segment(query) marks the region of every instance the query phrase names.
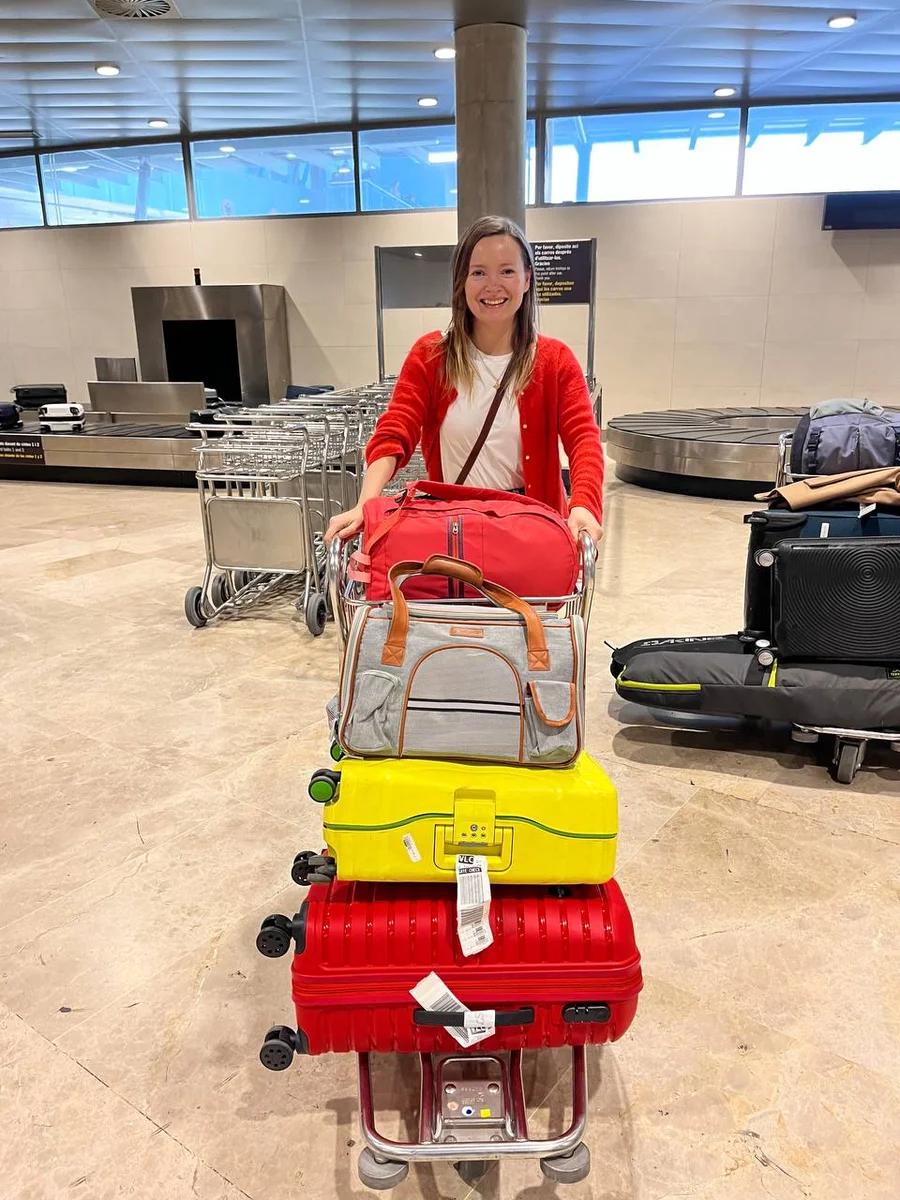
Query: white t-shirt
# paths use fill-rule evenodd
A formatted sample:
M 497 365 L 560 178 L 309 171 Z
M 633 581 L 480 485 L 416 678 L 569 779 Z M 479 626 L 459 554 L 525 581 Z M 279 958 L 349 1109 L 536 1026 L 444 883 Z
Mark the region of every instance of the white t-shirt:
M 465 463 L 481 430 L 500 381 L 512 355 L 488 356 L 474 349 L 472 359 L 475 372 L 475 384 L 471 391 L 463 387 L 450 405 L 441 427 L 440 436 L 442 471 L 445 482 L 454 482 Z M 508 388 L 484 445 L 465 482 L 466 486 L 506 490 L 523 488 L 524 484 L 522 465 L 522 444 L 518 405 L 515 395 Z

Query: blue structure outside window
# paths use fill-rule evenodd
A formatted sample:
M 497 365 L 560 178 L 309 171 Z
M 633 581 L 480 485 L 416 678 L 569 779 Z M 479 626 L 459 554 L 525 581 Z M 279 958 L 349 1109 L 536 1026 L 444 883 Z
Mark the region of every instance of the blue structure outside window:
M 349 132 L 291 135 L 209 140 L 191 143 L 191 153 L 196 211 L 199 218 L 217 218 L 354 212 L 356 208 L 352 136 Z
M 36 161 L 31 154 L 4 158 L 0 158 L 0 228 L 32 227 L 43 225 Z
M 753 108 L 749 110 L 742 192 L 747 195 L 857 191 L 900 190 L 900 102 L 868 103 L 841 102 L 833 104 L 793 105 Z
M 183 155 L 179 142 L 139 146 L 124 146 L 87 150 L 57 151 L 40 156 L 48 225 L 68 225 L 189 219 Z
M 740 109 L 710 108 L 690 111 L 612 114 L 547 119 L 547 201 L 553 204 L 672 198 L 729 196 L 736 192 L 740 121 Z
M 414 127 L 360 131 L 359 143 L 362 211 L 389 211 L 455 207 L 457 198 L 456 167 L 456 136 L 455 125 Z

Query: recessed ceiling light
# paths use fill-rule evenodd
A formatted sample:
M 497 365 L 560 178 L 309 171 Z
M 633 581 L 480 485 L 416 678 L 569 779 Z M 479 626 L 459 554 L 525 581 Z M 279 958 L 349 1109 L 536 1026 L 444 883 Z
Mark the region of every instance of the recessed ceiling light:
M 725 111 L 714 111 L 707 113 L 708 119 L 720 119 L 725 117 Z
M 433 53 L 434 57 L 439 60 L 451 60 L 456 58 L 456 51 L 454 47 L 446 47 L 440 47 L 434 50 Z
M 157 118 L 155 119 L 150 119 L 147 123 L 149 127 L 157 129 L 167 128 L 169 124 L 168 120 L 161 118 Z
M 438 99 L 434 97 L 424 96 L 417 99 L 417 102 L 420 107 L 427 108 L 438 106 Z
M 414 251 L 414 256 L 417 257 L 422 258 L 423 256 L 422 252 L 416 251 Z
M 80 169 L 74 165 L 64 165 L 59 167 L 59 171 L 65 173 L 75 173 Z
M 120 67 L 117 65 L 109 63 L 95 65 L 94 69 L 97 74 L 101 76 L 107 76 L 111 77 L 120 75 Z
M 236 148 L 231 145 L 221 145 L 219 148 L 220 153 L 227 154 L 231 154 L 236 152 Z
M 713 95 L 718 98 L 728 98 L 733 96 L 737 93 L 735 87 L 725 86 L 714 89 Z
M 827 23 L 830 28 L 840 30 L 849 28 L 856 24 L 857 20 L 857 16 L 850 14 L 841 14 L 828 19 Z
M 287 160 L 296 160 L 297 156 L 294 152 L 288 152 L 285 156 Z

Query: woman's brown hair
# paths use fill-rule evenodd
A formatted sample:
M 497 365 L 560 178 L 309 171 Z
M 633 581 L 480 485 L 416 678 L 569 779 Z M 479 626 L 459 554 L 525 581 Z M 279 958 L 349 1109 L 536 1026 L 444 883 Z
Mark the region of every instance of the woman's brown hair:
M 498 216 L 485 216 L 472 223 L 459 238 L 452 260 L 452 311 L 450 324 L 440 344 L 439 352 L 443 354 L 443 371 L 446 382 L 453 387 L 473 387 L 475 374 L 471 357 L 470 344 L 474 318 L 467 304 L 465 290 L 472 254 L 477 243 L 485 237 L 508 235 L 518 243 L 525 268 L 530 274 L 530 284 L 523 296 L 521 305 L 515 316 L 509 395 L 518 395 L 527 386 L 532 372 L 537 333 L 537 307 L 533 251 L 522 230 L 510 219 Z

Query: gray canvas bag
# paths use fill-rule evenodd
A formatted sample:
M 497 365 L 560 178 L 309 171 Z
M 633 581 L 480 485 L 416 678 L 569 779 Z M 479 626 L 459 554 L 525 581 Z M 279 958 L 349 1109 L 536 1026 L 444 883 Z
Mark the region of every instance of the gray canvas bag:
M 826 401 L 811 408 L 810 413 L 801 419 L 793 435 L 791 446 L 791 472 L 793 476 L 841 474 L 850 471 L 891 467 L 900 464 L 900 412 L 886 410 L 868 400 L 847 399 Z
M 585 630 L 581 616 L 539 612 L 509 590 L 484 580 L 478 566 L 438 554 L 424 562 L 397 562 L 389 572 L 392 602 L 358 609 L 346 645 L 339 697 L 337 732 L 341 747 L 351 756 L 366 758 L 430 758 L 554 767 L 571 764 L 581 751 L 584 722 Z M 404 579 L 414 574 L 439 575 L 457 579 L 482 592 L 494 605 L 469 604 L 409 603 L 399 589 Z

